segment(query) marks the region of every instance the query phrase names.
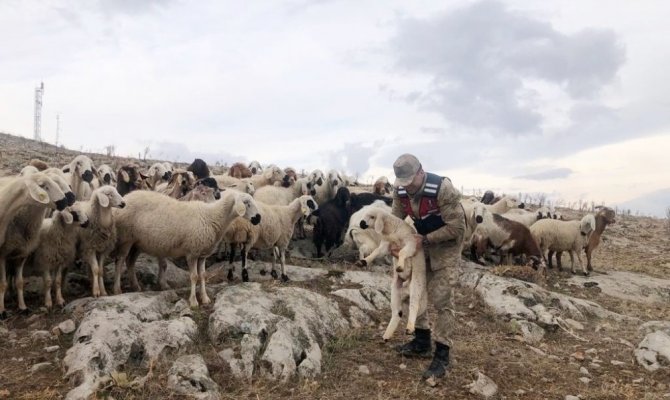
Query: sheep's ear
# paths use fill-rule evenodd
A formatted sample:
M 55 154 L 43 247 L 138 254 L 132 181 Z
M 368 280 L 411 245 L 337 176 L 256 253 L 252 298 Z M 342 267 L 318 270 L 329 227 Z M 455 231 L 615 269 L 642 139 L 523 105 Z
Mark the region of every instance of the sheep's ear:
M 101 192 L 97 192 L 97 198 L 100 205 L 105 208 L 108 207 L 109 207 L 109 199 L 105 194 Z
M 244 215 L 246 211 L 246 207 L 243 201 L 240 197 L 236 197 L 234 205 L 234 212 L 240 217 Z
M 378 215 L 378 216 L 375 222 L 374 227 L 375 231 L 379 234 L 383 234 L 384 226 L 384 219 L 382 215 Z
M 48 204 L 50 200 L 47 192 L 43 189 L 38 186 L 35 182 L 31 181 L 27 181 L 26 184 L 27 185 L 30 197 L 37 202 L 43 204 Z
M 139 174 L 142 179 L 146 179 L 149 178 L 149 175 L 144 173 L 141 171 L 139 171 Z
M 64 166 L 62 169 L 62 172 L 67 173 L 71 172 L 70 171 L 70 165 L 66 165 L 68 166 Z
M 120 172 L 123 182 L 128 183 L 130 182 L 130 177 L 126 170 L 121 170 Z
M 60 214 L 63 220 L 66 224 L 72 224 L 74 220 L 73 216 L 70 212 L 66 211 L 62 211 Z

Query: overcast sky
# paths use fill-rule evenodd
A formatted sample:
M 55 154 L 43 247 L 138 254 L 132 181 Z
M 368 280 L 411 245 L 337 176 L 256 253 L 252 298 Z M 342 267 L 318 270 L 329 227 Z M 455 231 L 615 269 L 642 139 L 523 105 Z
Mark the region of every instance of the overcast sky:
M 391 163 L 402 152 L 416 153 L 427 170 L 446 175 L 468 195 L 475 188 L 509 192 L 547 192 L 553 199 L 597 201 L 660 215 L 670 202 L 670 53 L 670 3 L 663 1 L 624 2 L 580 1 L 300 1 L 211 1 L 149 0 L 47 1 L 5 0 L 0 3 L 0 131 L 32 137 L 34 88 L 44 80 L 43 140 L 55 141 L 56 113 L 61 115 L 61 142 L 70 148 L 102 152 L 106 145 L 115 145 L 120 155 L 135 155 L 149 145 L 151 157 L 188 161 L 199 155 L 210 162 L 259 161 L 309 170 L 339 168 L 366 181 L 383 174 L 392 177 Z

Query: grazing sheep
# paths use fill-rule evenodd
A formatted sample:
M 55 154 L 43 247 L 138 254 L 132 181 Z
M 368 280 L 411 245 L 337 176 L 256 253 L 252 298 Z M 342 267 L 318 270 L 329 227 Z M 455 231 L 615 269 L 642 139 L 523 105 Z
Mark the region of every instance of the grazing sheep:
M 346 232 L 344 242 L 350 246 L 358 248 L 359 252 L 359 260 L 365 259 L 365 265 L 371 265 L 375 258 L 365 257 L 370 255 L 373 251 L 379 247 L 383 237 L 373 229 L 364 229 L 360 228 L 360 223 L 369 208 L 381 208 L 391 213 L 391 207 L 381 200 L 377 200 L 371 204 L 363 207 L 359 210 L 352 214 L 349 220 L 349 226 Z M 380 249 L 379 253 L 377 257 L 388 255 L 388 249 Z
M 239 179 L 251 177 L 254 173 L 244 164 L 240 162 L 233 164 L 230 168 L 228 172 L 229 176 Z
M 409 280 L 409 308 L 406 332 L 410 334 L 414 333 L 417 316 L 425 310 L 427 305 L 426 290 L 426 268 L 424 251 L 422 247 L 417 245 L 415 229 L 404 221 L 382 208 L 368 207 L 359 224 L 361 229 L 373 228 L 383 239 L 378 248 L 371 255 L 387 249 L 391 243 L 400 248 L 397 259 L 394 259 L 393 277 L 391 287 L 391 301 L 392 317 L 382 338 L 386 341 L 390 339 L 398 326 L 402 313 L 402 288 Z
M 92 297 L 107 296 L 103 278 L 103 270 L 105 258 L 114 250 L 117 236 L 115 221 L 112 208 L 124 208 L 126 204 L 123 198 L 113 186 L 103 186 L 93 191 L 90 201 L 82 203 L 83 212 L 89 217 L 89 228 L 79 231 L 77 250 L 78 258 L 89 264 L 91 271 Z
M 29 261 L 32 270 L 40 272 L 42 276 L 44 295 L 44 305 L 49 309 L 53 306 L 51 294 L 52 288 L 55 289 L 56 304 L 62 307 L 65 303 L 62 293 L 62 285 L 65 269 L 75 261 L 79 226 L 84 228 L 89 225 L 88 218 L 82 207 L 82 203 L 78 202 L 61 212 L 57 211 L 51 217 L 42 221 L 39 233 L 39 245 L 35 251 L 30 257 Z
M 251 172 L 254 175 L 261 174 L 263 170 L 259 162 L 254 160 L 250 162 L 248 168 Z
M 391 193 L 393 188 L 388 179 L 386 176 L 382 176 L 376 180 L 373 186 L 373 189 L 372 193 L 379 195 L 387 195 Z
M 119 168 L 117 172 L 117 181 L 116 190 L 122 197 L 129 193 L 136 190 L 144 190 L 148 188 L 145 179 L 148 177 L 142 173 L 138 164 L 130 163 L 132 164 L 127 164 Z
M 172 171 L 167 168 L 164 163 L 157 162 L 152 165 L 149 169 L 147 173 L 147 177 L 146 182 L 148 186 L 151 190 L 155 190 L 159 183 L 165 182 L 169 181 L 172 175 Z
M 581 259 L 581 252 L 588 242 L 589 236 L 596 226 L 596 222 L 593 214 L 588 214 L 578 221 L 564 221 L 549 219 L 543 219 L 537 222 L 530 227 L 530 231 L 533 236 L 539 245 L 543 255 L 548 251 L 546 259 L 548 267 L 552 269 L 551 258 L 554 252 L 569 251 L 571 260 L 571 270 L 573 274 L 575 273 L 574 256 L 576 254 L 584 275 L 588 275 L 588 272 Z M 563 269 L 560 265 L 558 269 Z
M 591 261 L 592 253 L 599 244 L 602 234 L 607 226 L 616 222 L 615 218 L 616 214 L 613 209 L 606 207 L 601 207 L 595 216 L 596 223 L 594 232 L 590 235 L 585 251 L 587 259 L 587 267 L 588 271 L 592 271 L 593 269 Z M 561 256 L 557 254 L 557 258 Z
M 173 198 L 178 199 L 185 195 L 194 188 L 196 180 L 192 172 L 187 171 L 180 169 L 176 169 L 173 173 L 169 181 L 165 183 L 160 184 L 156 189 L 157 192 L 161 193 Z
M 550 214 L 549 209 L 545 207 L 541 207 L 541 208 L 534 212 L 529 211 L 522 209 L 512 209 L 501 215 L 505 218 L 521 223 L 527 227 L 529 227 L 540 219 L 549 218 Z
M 75 195 L 77 200 L 87 200 L 90 198 L 92 189 L 91 184 L 96 172 L 95 167 L 91 159 L 84 155 L 78 155 L 67 165 L 61 169 L 62 171 L 69 174 L 69 183 Z
M 28 257 L 35 249 L 39 243 L 39 230 L 47 208 L 64 209 L 68 201 L 60 186 L 45 173 L 36 172 L 17 179 L 19 187 L 12 182 L 7 182 L 4 186 L 5 179 L 0 179 L 0 206 L 7 205 L 1 209 L 6 213 L 1 217 L 0 228 L 2 226 L 0 248 L 0 318 L 5 318 L 4 298 L 7 287 L 7 267 L 8 261 L 13 268 L 19 310 L 23 311 L 27 309 L 24 299 L 23 292 L 24 283 L 23 278 L 23 268 Z M 37 201 L 26 201 L 22 199 L 25 195 L 23 187 L 28 182 L 30 195 L 37 194 Z M 3 199 L 7 195 L 13 204 L 3 204 Z M 32 184 L 36 184 L 41 191 L 34 191 Z M 72 192 L 69 196 L 72 200 Z
M 124 260 L 134 286 L 139 287 L 134 269 L 135 261 L 141 252 L 158 257 L 185 257 L 189 267 L 191 286 L 189 302 L 192 307 L 197 307 L 196 284 L 199 278 L 200 285 L 201 303 L 206 304 L 211 303 L 205 288 L 205 261 L 208 256 L 214 253 L 226 230 L 234 218 L 239 216 L 250 220 L 252 224 L 257 224 L 262 220 L 252 196 L 234 191 L 225 191 L 222 199 L 211 203 L 197 202 L 181 202 L 158 193 L 146 191 L 136 191 L 126 196 L 127 207 L 115 213 L 118 237 L 114 293 L 121 293 L 120 279 Z
M 117 183 L 116 175 L 113 170 L 110 166 L 106 164 L 101 164 L 97 169 L 97 180 L 98 180 L 96 188 L 102 186 L 107 185 L 116 187 Z
M 313 242 L 316 248 L 316 257 L 319 258 L 323 256 L 322 250 L 322 246 L 325 245 L 326 252 L 330 253 L 331 249 L 338 247 L 343 243 L 343 233 L 350 216 L 348 205 L 351 196 L 349 190 L 345 187 L 340 187 L 332 200 L 327 201 L 319 207 L 319 209 L 312 213 L 317 219 L 314 227 L 313 238 Z
M 498 214 L 502 215 L 510 210 L 515 208 L 519 208 L 523 209 L 525 207 L 524 203 L 520 203 L 515 197 L 508 196 L 504 196 L 494 203 L 490 205 L 486 205 L 487 209 L 493 214 Z
M 252 248 L 261 250 L 268 249 L 273 249 L 273 257 L 271 275 L 274 279 L 278 278 L 275 268 L 277 258 L 280 258 L 281 278 L 286 283 L 289 279 L 285 272 L 285 254 L 291 239 L 296 222 L 302 217 L 308 215 L 313 211 L 317 209 L 317 205 L 311 196 L 305 195 L 293 200 L 289 205 L 269 205 L 257 202 L 258 209 L 263 216 L 261 223 L 255 226 L 243 219 L 237 218 L 230 225 L 224 236 L 224 242 L 231 244 L 231 255 L 230 262 L 233 262 L 235 245 L 240 245 L 242 254 L 242 279 L 245 283 L 249 280 L 246 267 L 247 251 Z M 233 273 L 232 267 L 227 278 L 232 281 Z M 265 275 L 264 268 L 260 274 Z
M 187 167 L 187 171 L 192 172 L 196 179 L 200 179 L 205 178 L 210 176 L 210 171 L 205 161 L 201 159 L 197 158 Z

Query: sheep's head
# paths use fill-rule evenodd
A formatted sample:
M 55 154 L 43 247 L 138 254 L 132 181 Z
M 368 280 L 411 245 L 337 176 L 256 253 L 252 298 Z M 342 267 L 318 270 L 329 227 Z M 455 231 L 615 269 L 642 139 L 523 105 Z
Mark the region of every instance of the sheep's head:
M 335 170 L 330 170 L 328 174 L 328 181 L 330 185 L 334 188 L 343 186 L 344 182 L 344 180 L 341 175 L 340 173 Z
M 541 270 L 546 268 L 545 260 L 541 257 L 535 256 L 530 256 L 528 260 L 528 265 L 535 269 L 536 270 Z
M 218 186 L 217 182 L 214 178 L 208 177 L 199 180 L 195 182 L 195 188 L 202 187 L 206 187 L 211 189 L 213 197 L 217 200 L 221 198 L 220 190 Z
M 193 173 L 189 171 L 180 170 L 176 170 L 172 175 L 168 184 L 172 188 L 178 187 L 181 195 L 182 196 L 192 190 L 195 184 L 195 177 Z
M 258 174 L 262 174 L 263 171 L 261 166 L 259 162 L 254 160 L 255 161 L 250 162 L 249 166 L 248 167 L 251 172 L 255 175 Z
M 89 218 L 82 206 L 82 203 L 79 202 L 72 205 L 67 209 L 72 216 L 73 222 L 77 222 L 80 226 L 85 228 L 89 226 Z
M 149 169 L 147 174 L 149 178 L 153 179 L 155 181 L 161 180 L 166 182 L 170 180 L 172 173 L 173 172 L 167 169 L 164 163 L 154 163 Z
M 474 205 L 474 211 L 475 221 L 478 225 L 479 224 L 483 223 L 485 218 L 488 211 L 483 203 L 479 203 Z
M 597 214 L 599 216 L 603 217 L 605 221 L 606 224 L 613 224 L 617 221 L 616 220 L 615 218 L 616 214 L 614 210 L 608 207 L 596 207 L 600 209 Z
M 537 219 L 538 220 L 547 218 L 551 218 L 551 214 L 550 210 L 546 207 L 541 207 L 536 211 Z
M 321 170 L 317 169 L 313 171 L 308 175 L 308 179 L 311 183 L 312 182 L 318 186 L 322 185 L 325 179 L 324 174 Z
M 68 204 L 68 200 L 58 184 L 45 174 L 40 172 L 34 173 L 24 178 L 29 190 L 29 196 L 39 203 L 48 205 L 50 208 L 54 208 L 60 211 L 64 209 Z
M 581 235 L 589 237 L 588 236 L 595 230 L 596 224 L 595 217 L 591 214 L 587 214 L 581 219 L 580 224 L 580 229 Z
M 101 164 L 97 169 L 97 174 L 98 178 L 102 185 L 107 185 L 116 186 L 116 177 L 111 167 L 106 164 Z
M 35 167 L 31 165 L 30 165 L 23 167 L 19 174 L 19 176 L 24 177 L 34 173 L 39 172 L 39 170 Z
M 167 171 L 171 172 L 171 174 L 174 170 L 174 169 L 173 165 L 169 162 L 163 162 L 163 164 Z
M 56 168 L 50 169 L 45 170 L 45 174 L 51 178 L 59 187 L 63 192 L 67 200 L 67 205 L 70 206 L 74 203 L 76 199 L 74 194 L 70 186 L 64 177 L 62 172 Z
M 95 170 L 94 165 L 91 159 L 84 155 L 79 155 L 72 160 L 69 165 L 63 168 L 63 172 L 69 172 L 79 177 L 86 182 L 90 183 L 93 179 Z
M 340 187 L 337 191 L 335 196 L 334 198 L 335 204 L 342 208 L 346 208 L 349 204 L 351 196 L 350 191 L 345 187 Z
M 361 229 L 367 229 L 373 227 L 375 231 L 379 234 L 383 234 L 385 227 L 385 218 L 384 211 L 380 209 L 376 208 L 369 208 L 363 215 L 359 224 Z
M 304 216 L 309 216 L 312 212 L 318 209 L 318 206 L 316 202 L 311 196 L 307 195 L 304 195 L 300 197 L 301 212 Z
M 234 210 L 238 216 L 242 217 L 249 220 L 253 225 L 259 224 L 261 220 L 261 216 L 254 200 L 251 196 L 245 193 L 231 191 L 229 196 L 234 196 Z
M 208 167 L 205 161 L 201 159 L 195 159 L 187 169 L 187 170 L 193 173 L 195 177 L 199 179 L 204 178 L 210 176 L 210 172 Z
M 123 198 L 115 188 L 111 186 L 102 186 L 95 190 L 92 195 L 92 199 L 95 198 L 100 206 L 104 208 L 113 207 L 120 208 L 124 208 L 126 204 Z

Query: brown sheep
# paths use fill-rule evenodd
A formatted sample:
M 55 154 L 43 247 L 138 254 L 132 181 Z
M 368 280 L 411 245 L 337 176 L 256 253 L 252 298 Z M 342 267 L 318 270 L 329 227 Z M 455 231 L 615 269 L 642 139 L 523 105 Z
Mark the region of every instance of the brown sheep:
M 590 236 L 587 244 L 584 249 L 587 257 L 587 267 L 588 271 L 592 271 L 593 269 L 591 262 L 592 253 L 599 244 L 601 236 L 608 224 L 615 224 L 615 212 L 613 209 L 606 207 L 602 207 L 595 216 L 596 222 L 596 227 Z
M 41 160 L 37 159 L 31 159 L 29 163 L 29 165 L 33 166 L 33 167 L 37 168 L 38 171 L 43 171 L 49 168 L 48 164 L 45 162 Z
M 252 172 L 247 166 L 240 162 L 238 162 L 233 164 L 230 168 L 228 173 L 229 175 L 238 179 L 247 178 L 251 177 L 253 175 Z

